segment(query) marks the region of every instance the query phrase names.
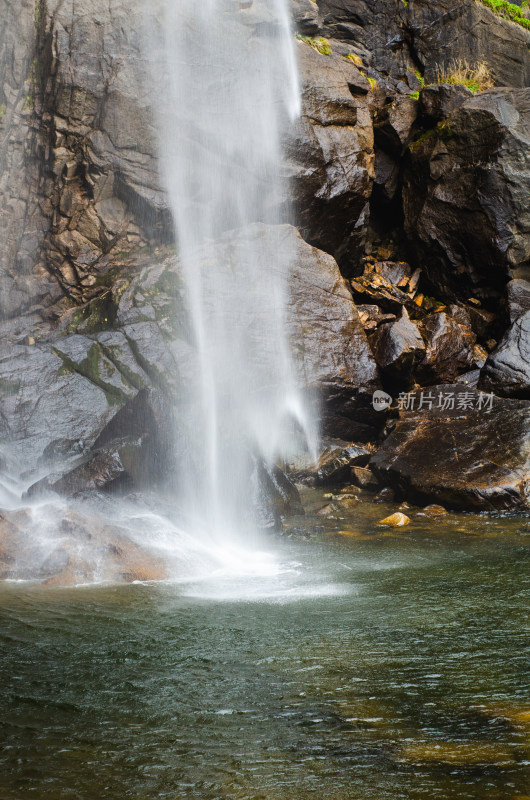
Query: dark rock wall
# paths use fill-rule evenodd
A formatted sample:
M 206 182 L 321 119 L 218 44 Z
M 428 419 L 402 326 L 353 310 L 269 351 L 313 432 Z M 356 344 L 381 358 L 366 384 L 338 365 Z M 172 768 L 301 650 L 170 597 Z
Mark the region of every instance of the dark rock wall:
M 39 20 L 36 14 L 33 0 L 0 0 L 0 319 L 18 314 L 48 296 L 54 289 L 39 253 L 48 220 L 39 206 L 43 199 L 39 178 L 39 161 L 42 156 L 42 138 L 36 115 L 39 103 L 40 73 L 35 50 Z
M 303 105 L 301 117 L 286 144 L 288 174 L 299 228 L 308 245 L 298 242 L 291 324 L 299 369 L 321 398 L 326 435 L 376 441 L 386 417 L 370 407 L 371 392 L 382 387 L 390 393 L 462 381 L 525 402 L 530 396 L 528 303 L 530 272 L 529 162 L 530 142 L 530 31 L 501 18 L 475 0 L 454 3 L 447 0 L 292 0 Z M 143 0 L 38 0 L 0 1 L 0 328 L 4 341 L 0 354 L 0 403 L 3 441 L 19 442 L 22 462 L 86 457 L 106 425 L 144 389 L 171 395 L 193 367 L 193 354 L 186 336 L 181 293 L 175 276 L 170 214 L 159 174 L 152 102 L 145 82 L 146 66 L 141 44 Z M 461 87 L 435 86 L 438 67 L 449 67 L 455 59 L 487 63 L 496 88 L 475 94 Z M 426 449 L 420 434 L 414 433 L 414 447 Z M 325 36 L 325 46 L 306 38 Z M 517 488 L 513 505 L 525 494 Z M 392 461 L 392 439 L 385 452 Z

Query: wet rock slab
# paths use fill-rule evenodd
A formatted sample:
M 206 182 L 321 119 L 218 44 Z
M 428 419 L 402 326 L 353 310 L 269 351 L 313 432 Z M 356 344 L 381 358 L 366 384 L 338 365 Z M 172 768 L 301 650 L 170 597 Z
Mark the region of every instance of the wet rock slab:
M 52 525 L 45 511 L 36 508 L 0 512 L 0 579 L 40 581 L 49 586 L 69 586 L 92 582 L 126 583 L 137 581 L 161 580 L 167 577 L 166 567 L 161 561 L 131 539 L 125 530 L 118 525 L 106 522 L 98 516 L 72 509 L 68 510 L 52 507 Z
M 530 402 L 492 397 L 461 384 L 432 386 L 423 391 L 424 402 L 420 411 L 421 393 L 417 391 L 408 396 L 415 399 L 415 408 L 402 411 L 393 431 L 370 461 L 370 466 L 382 480 L 393 486 L 400 495 L 418 503 L 435 502 L 456 510 L 510 510 L 530 513 Z M 455 408 L 436 408 L 440 395 L 445 405 L 451 405 L 451 394 L 455 400 Z M 424 400 L 432 397 L 432 409 Z

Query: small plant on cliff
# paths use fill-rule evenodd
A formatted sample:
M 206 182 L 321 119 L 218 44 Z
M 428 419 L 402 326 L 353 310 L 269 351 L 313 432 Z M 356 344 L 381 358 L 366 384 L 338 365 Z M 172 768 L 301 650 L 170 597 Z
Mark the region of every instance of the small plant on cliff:
M 353 53 L 349 53 L 345 58 L 353 63 L 358 67 L 362 67 L 363 65 L 363 61 L 361 57 Z
M 525 3 L 520 6 L 516 5 L 505 0 L 477 0 L 499 16 L 517 24 L 530 30 L 530 19 L 528 19 L 528 4 Z
M 484 91 L 493 87 L 494 84 L 488 68 L 485 62 L 481 62 L 473 66 L 460 59 L 452 62 L 448 67 L 437 67 L 437 82 L 455 85 L 462 85 L 474 92 Z
M 330 45 L 328 40 L 322 37 L 316 39 L 312 37 L 305 37 L 299 34 L 296 36 L 299 40 L 309 45 L 318 52 L 323 55 L 332 55 L 332 49 Z
M 6 112 L 6 105 L 5 103 L 1 103 L 0 106 L 0 122 L 2 121 L 5 116 Z

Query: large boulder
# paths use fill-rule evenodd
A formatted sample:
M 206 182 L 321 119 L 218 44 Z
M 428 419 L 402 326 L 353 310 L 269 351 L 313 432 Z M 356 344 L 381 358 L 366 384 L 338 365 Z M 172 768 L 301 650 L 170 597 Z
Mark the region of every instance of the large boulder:
M 292 198 L 302 233 L 308 241 L 332 254 L 339 262 L 344 271 L 356 267 L 365 240 L 368 220 L 368 207 L 374 174 L 373 132 L 368 96 L 371 85 L 352 61 L 334 52 L 323 54 L 305 41 L 297 41 L 297 49 L 302 95 L 302 114 L 286 142 L 287 167 L 289 172 Z
M 413 393 L 402 399 L 403 408 L 393 430 L 370 462 L 371 467 L 381 479 L 395 488 L 399 495 L 420 503 L 436 502 L 457 510 L 516 510 L 530 512 L 530 404 L 522 401 L 497 398 L 459 384 L 435 386 Z
M 422 323 L 421 329 L 426 347 L 426 354 L 418 368 L 418 379 L 420 383 L 450 383 L 460 374 L 470 369 L 476 362 L 475 346 L 476 338 L 470 328 L 461 324 L 442 310 L 427 317 Z
M 481 386 L 502 396 L 530 399 L 530 310 L 518 317 L 495 349 L 490 355 L 485 365 L 481 378 Z
M 370 339 L 370 343 L 377 363 L 381 369 L 394 379 L 407 383 L 410 379 L 415 368 L 425 355 L 426 349 L 424 341 L 416 324 L 411 321 L 405 308 L 403 308 L 401 318 L 397 321 L 380 325 Z
M 488 91 L 467 100 L 442 122 L 422 135 L 410 146 L 410 161 L 404 175 L 403 198 L 406 231 L 424 268 L 424 274 L 433 289 L 444 296 L 459 298 L 473 296 L 490 300 L 501 296 L 509 277 L 527 278 L 530 255 L 530 210 L 528 204 L 530 189 L 530 89 L 505 89 Z
M 375 413 L 371 403 L 373 392 L 380 388 L 379 373 L 352 297 L 334 259 L 304 242 L 294 228 L 285 226 L 285 237 L 290 241 L 295 253 L 290 280 L 290 302 L 287 322 L 300 386 L 316 389 L 321 399 L 322 430 L 328 435 L 348 440 L 366 441 L 372 439 L 383 423 L 382 415 Z

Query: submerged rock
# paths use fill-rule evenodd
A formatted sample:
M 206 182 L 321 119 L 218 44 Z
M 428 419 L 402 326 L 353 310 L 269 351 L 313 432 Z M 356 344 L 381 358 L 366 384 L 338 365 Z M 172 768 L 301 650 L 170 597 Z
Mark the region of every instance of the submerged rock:
M 411 410 L 402 410 L 393 430 L 369 464 L 382 481 L 393 486 L 398 494 L 420 504 L 435 502 L 456 510 L 516 510 L 530 512 L 530 403 L 494 397 L 466 386 L 457 384 L 436 386 L 412 393 L 403 402 Z
M 33 580 L 43 581 L 45 585 L 59 587 L 96 582 L 125 583 L 135 581 L 161 580 L 168 576 L 167 569 L 163 562 L 130 538 L 126 530 L 95 515 L 72 509 L 68 511 L 55 506 L 50 509 L 48 518 L 46 509 L 31 509 L 12 512 L 2 511 L 0 515 L 0 579 Z
M 423 515 L 430 517 L 435 517 L 446 516 L 448 513 L 446 509 L 442 506 L 438 504 L 431 504 L 424 507 L 420 513 Z
M 378 525 L 383 525 L 397 527 L 401 527 L 406 525 L 411 522 L 410 518 L 401 512 L 395 512 L 395 513 L 379 521 Z

